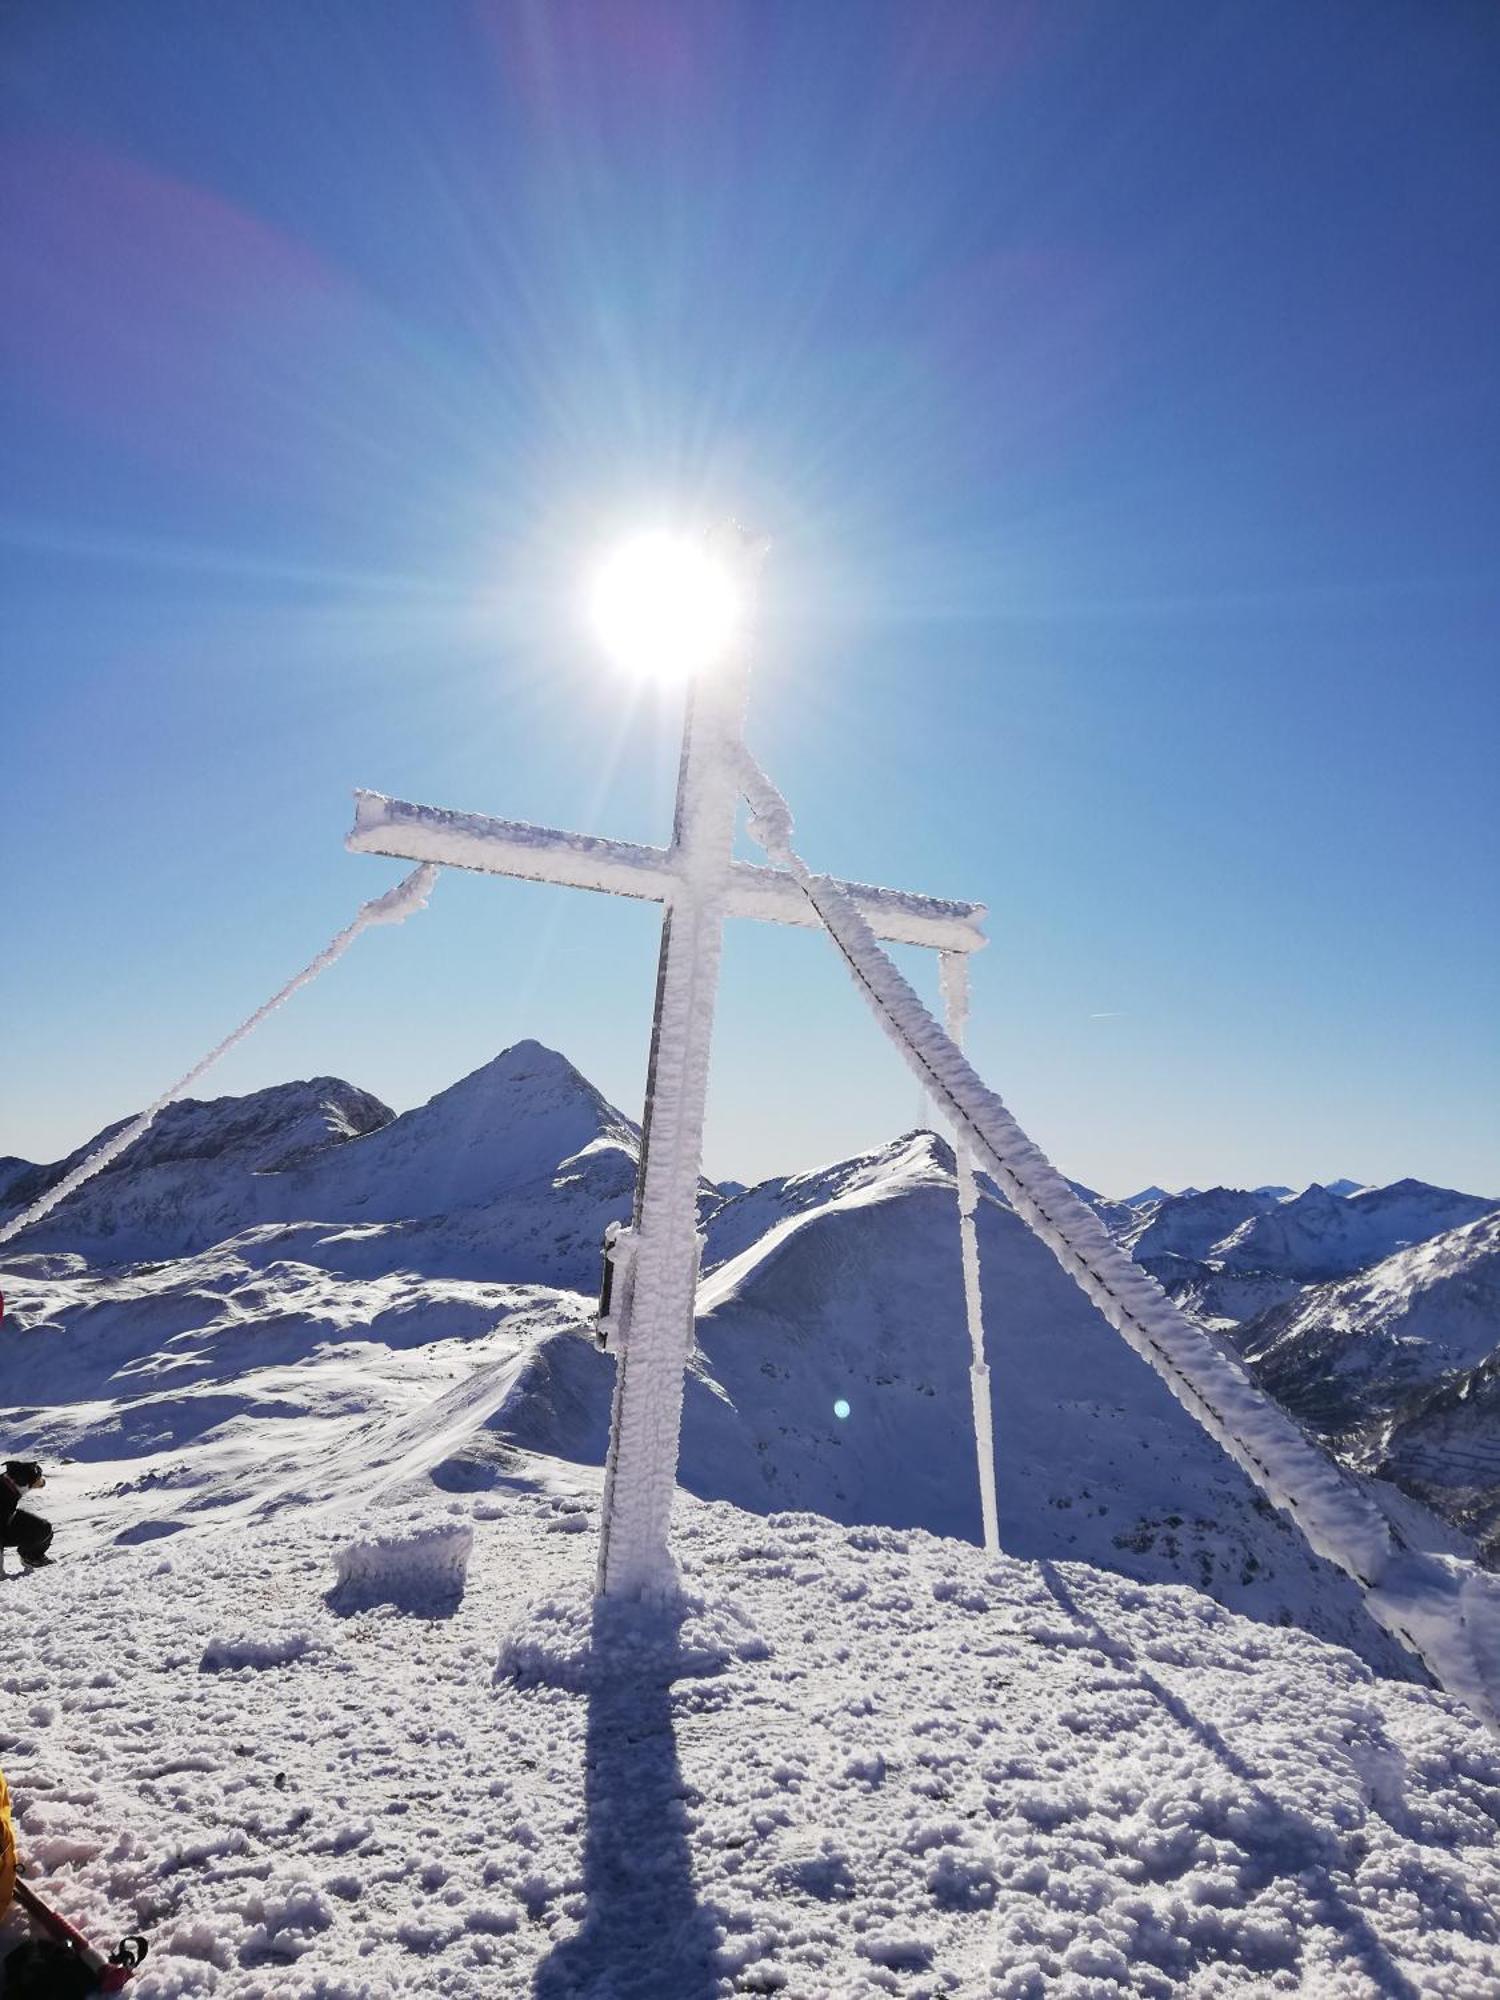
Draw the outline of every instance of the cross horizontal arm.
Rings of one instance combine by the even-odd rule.
[[[675,876],[669,850],[420,805],[358,789],[355,822],[345,844],[350,851],[417,860],[659,902],[669,901]],[[982,927],[984,905],[938,899],[869,885],[840,883],[880,939],[967,953],[986,943]],[[727,913],[815,929],[820,921],[793,878],[780,869],[736,861],[731,870]]]

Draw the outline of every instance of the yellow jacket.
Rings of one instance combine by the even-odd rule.
[[[0,1918],[4,1915],[12,1899],[16,1869],[16,1851],[9,1796],[4,1776],[0,1773]]]

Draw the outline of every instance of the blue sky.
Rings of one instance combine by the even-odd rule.
[[[677,715],[613,677],[580,618],[580,580],[600,547],[637,522],[741,514],[772,538],[750,728],[816,866],[989,904],[970,1044],[982,1068],[1061,1166],[1099,1187],[1414,1174],[1499,1194],[1496,726],[1500,608],[1500,17],[1486,4],[792,4],[669,6],[269,0],[124,8],[55,0],[0,21],[0,144],[8,221],[0,251],[0,580],[6,605],[2,1151],[52,1158],[152,1096],[399,872],[341,851],[352,786],[647,840],[668,826]],[[331,1071],[409,1106],[525,1034],[559,1045],[625,1108],[638,1111],[656,939],[649,909],[529,886],[450,876],[421,920],[371,937],[219,1072],[224,1091]],[[817,937],[737,925],[728,940],[709,1134],[709,1169],[743,1177],[819,1163],[916,1122],[917,1096]]]

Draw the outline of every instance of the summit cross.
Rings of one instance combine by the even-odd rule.
[[[697,1210],[710,1051],[724,919],[732,915],[816,928],[819,918],[789,872],[732,857],[744,759],[742,729],[751,666],[747,636],[741,632],[713,667],[688,680],[671,844],[657,848],[430,807],[360,790],[348,849],[659,902],[664,906],[637,1178],[630,1224],[610,1232],[606,1297],[599,1323],[618,1359],[604,1489],[596,1589],[611,1597],[669,1596],[677,1584],[669,1542],[686,1369],[694,1338],[696,1293],[702,1247]],[[983,906],[846,882],[841,885],[879,938],[938,950],[954,1028],[961,1022],[968,954],[983,945]],[[988,1381],[980,1330],[972,1171],[961,1135],[957,1138],[964,1287],[974,1356],[971,1372],[986,1546],[997,1548]]]

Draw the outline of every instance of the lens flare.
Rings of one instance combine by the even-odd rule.
[[[742,611],[741,594],[729,570],[693,539],[660,532],[639,535],[614,551],[597,570],[590,593],[591,624],[601,644],[623,669],[633,674],[671,682],[684,679],[713,665],[733,639]]]
[[[840,1398],[834,1404],[834,1414],[840,1421],[847,1420],[851,1412],[851,1406],[847,1400]]]

